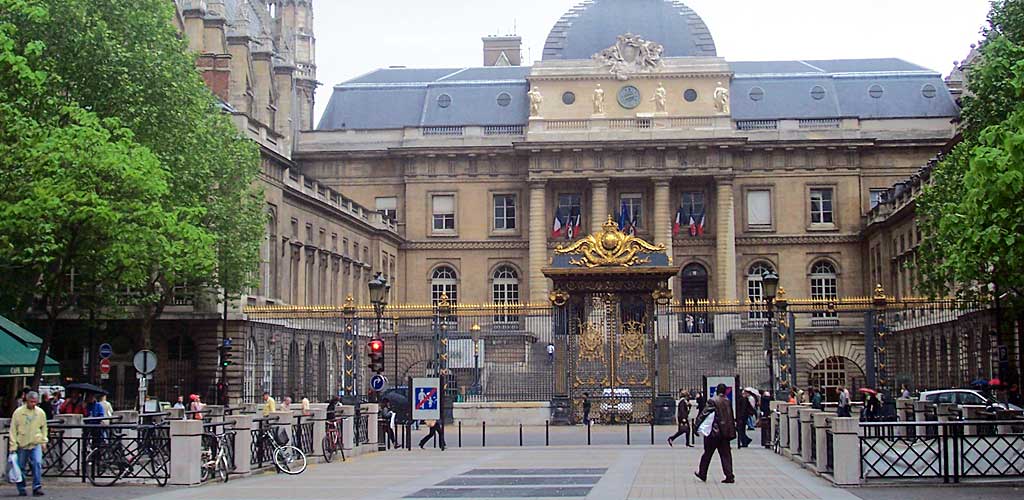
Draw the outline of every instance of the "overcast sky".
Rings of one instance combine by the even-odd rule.
[[[948,75],[954,61],[967,56],[970,44],[977,42],[989,5],[988,0],[684,0],[708,25],[720,56],[729,61],[898,57]],[[314,5],[318,79],[324,84],[317,93],[316,114],[318,123],[334,85],[381,67],[397,65],[412,67],[458,67],[482,65],[482,36],[515,33],[523,37],[525,63],[541,59],[545,39],[553,24],[579,0],[317,0]],[[617,34],[609,33],[609,46]]]

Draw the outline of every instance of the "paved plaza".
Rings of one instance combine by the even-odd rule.
[[[49,482],[47,487],[50,498],[113,500],[124,499],[174,500],[369,499],[379,500],[468,498],[473,499],[530,498],[615,500],[702,499],[874,499],[897,498],[934,498],[927,493],[934,488],[869,488],[841,489],[761,447],[733,451],[738,483],[721,485],[722,476],[717,456],[705,484],[693,477],[702,448],[685,448],[679,441],[673,449],[664,444],[667,428],[656,428],[656,446],[650,446],[649,427],[633,428],[630,447],[624,446],[625,427],[594,427],[592,439],[594,446],[577,445],[543,446],[544,428],[532,428],[523,433],[528,446],[518,447],[518,428],[496,428],[488,431],[488,448],[479,447],[479,427],[463,428],[463,448],[457,448],[457,427],[449,427],[447,452],[432,448],[391,451],[354,457],[343,463],[312,464],[302,476],[291,477],[270,472],[192,488],[121,486],[110,488],[93,488],[73,482]],[[1008,498],[1020,496],[1019,488],[988,488],[968,486],[942,489],[943,498]],[[552,443],[565,443],[586,438],[584,428],[551,428]],[[424,432],[413,432],[417,439]]]

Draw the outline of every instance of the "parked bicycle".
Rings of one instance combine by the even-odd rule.
[[[326,431],[322,443],[323,454],[326,462],[331,462],[335,453],[340,453],[342,461],[347,461],[344,452],[341,425],[341,418],[334,420],[330,420],[326,422]]]
[[[291,475],[301,474],[307,467],[307,457],[301,449],[288,444],[287,432],[277,427],[265,426],[259,430],[258,444],[266,449],[272,449],[271,458],[278,471]]]
[[[157,427],[138,427],[139,436],[135,439],[126,439],[118,435],[102,440],[86,457],[87,472],[90,483],[95,486],[112,486],[125,477],[138,478],[153,478],[159,486],[164,486],[168,483],[169,472],[168,468],[169,460],[165,438],[157,438]],[[126,447],[125,442],[138,445],[133,448]],[[107,431],[116,431],[108,427]]]
[[[223,482],[228,482],[230,473],[233,469],[233,460],[231,451],[233,446],[235,432],[229,427],[225,427],[224,432],[219,434],[213,433],[206,433],[203,438],[209,446],[203,446],[201,462],[201,481],[205,482],[216,476]]]

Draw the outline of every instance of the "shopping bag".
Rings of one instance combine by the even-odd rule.
[[[9,453],[8,462],[8,468],[7,475],[9,483],[21,483],[23,480],[22,470],[18,462],[18,457],[16,452]]]
[[[706,437],[710,437],[713,427],[715,414],[712,412],[705,418],[699,426],[697,431],[699,435]]]

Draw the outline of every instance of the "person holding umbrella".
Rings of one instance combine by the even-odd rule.
[[[877,420],[880,414],[881,407],[881,403],[877,396],[877,391],[869,388],[861,388],[857,391],[864,394],[865,402],[865,406],[864,411],[861,416],[861,421],[873,421]]]

